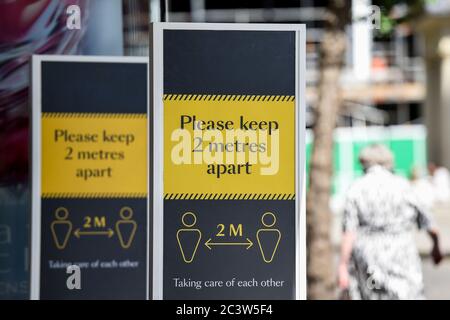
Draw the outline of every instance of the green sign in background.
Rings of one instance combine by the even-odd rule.
[[[413,168],[418,168],[423,172],[425,172],[427,160],[426,155],[426,130],[424,126],[420,125],[408,125],[407,126],[373,127],[337,128],[334,137],[333,162],[334,171],[333,186],[333,195],[342,195],[348,188],[354,179],[362,175],[363,171],[358,159],[359,153],[365,146],[375,143],[381,143],[389,147],[394,154],[395,160],[394,172],[409,179]],[[309,163],[312,151],[313,134],[308,130],[306,140],[306,154],[307,164]],[[307,166],[307,174],[309,170]],[[307,183],[309,182],[307,175]]]

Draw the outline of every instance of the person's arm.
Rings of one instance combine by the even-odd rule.
[[[443,258],[442,255],[439,243],[439,232],[437,228],[430,210],[431,209],[417,201],[417,197],[414,197],[414,194],[409,194],[408,202],[413,206],[417,213],[417,224],[419,229],[426,230],[432,241],[432,249],[430,254],[433,260],[436,265],[440,263]]]
[[[431,228],[427,230],[427,231],[433,243],[433,246],[431,251],[431,255],[434,263],[437,265],[441,262],[443,258],[439,243],[439,233],[437,229],[435,228]]]
[[[355,241],[356,236],[355,232],[351,231],[347,231],[343,233],[341,244],[341,252],[339,265],[338,270],[338,278],[339,288],[343,289],[347,289],[349,285],[349,276],[348,267],[353,247],[354,239]]]

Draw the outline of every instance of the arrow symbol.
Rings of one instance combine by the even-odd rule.
[[[247,246],[247,250],[251,248],[253,246],[253,242],[248,238],[245,239],[248,241],[244,242],[212,242],[212,239],[210,238],[205,242],[205,246],[210,250],[212,250],[212,247],[215,246]]]
[[[74,233],[75,237],[79,238],[82,236],[106,236],[109,238],[110,238],[114,235],[114,231],[110,228],[108,230],[104,231],[82,231],[78,228]]]

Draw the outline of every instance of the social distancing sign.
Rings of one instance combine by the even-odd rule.
[[[147,179],[141,172],[147,172],[147,139],[141,137],[147,137],[147,115],[143,113],[138,114],[116,113],[53,113],[42,113],[42,174],[45,178],[42,182],[42,193],[44,197],[72,196],[81,197],[145,197],[147,193]]]
[[[301,93],[304,82],[303,58],[304,28],[299,26],[204,24],[162,24],[152,24],[153,47],[151,57],[153,71],[152,86],[152,107],[155,117],[155,132],[154,168],[163,172],[154,176],[154,218],[161,223],[155,226],[155,239],[163,245],[155,247],[154,261],[155,269],[154,298],[174,299],[298,299],[303,291],[301,256],[306,254],[299,239],[305,235],[300,223],[304,216],[301,212],[303,162],[300,150],[304,149],[304,99]]]
[[[31,297],[37,299],[147,299],[151,291],[149,274],[153,265],[148,261],[151,253],[150,235],[151,231],[148,207],[148,101],[147,92],[148,64],[145,59],[42,56],[33,56],[33,199],[31,282]]]

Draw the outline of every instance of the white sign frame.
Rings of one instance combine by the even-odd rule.
[[[153,115],[153,173],[153,274],[153,300],[163,300],[163,250],[164,236],[163,232],[164,214],[163,194],[164,190],[163,172],[164,168],[164,149],[163,74],[163,30],[181,30],[256,31],[294,31],[296,35],[296,90],[295,94],[296,108],[296,176],[295,187],[296,195],[295,199],[296,219],[296,300],[306,300],[306,205],[305,160],[306,155],[305,140],[306,80],[306,26],[301,24],[243,24],[221,23],[153,23],[150,27],[150,57],[151,65],[150,72],[152,81],[150,87],[151,104],[150,108]]]
[[[31,130],[32,134],[31,145],[31,170],[32,174],[31,195],[32,200],[31,209],[31,226],[30,251],[31,255],[30,264],[30,296],[31,300],[40,300],[40,274],[41,252],[41,169],[41,124],[42,116],[41,75],[42,77],[41,68],[42,62],[73,62],[96,63],[143,63],[147,64],[147,83],[150,84],[149,61],[146,57],[93,56],[49,55],[33,55],[31,68],[32,72],[31,77]],[[149,299],[150,259],[149,251],[150,245],[150,216],[149,212],[151,203],[150,199],[151,195],[147,194],[147,250],[146,298]],[[147,133],[147,137],[150,137],[150,121],[152,121],[149,111],[149,105],[150,97],[147,93],[147,112],[148,118]],[[147,172],[150,173],[149,160],[147,158]]]

